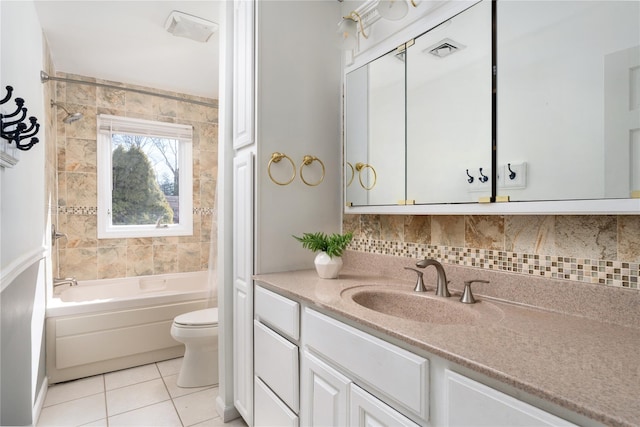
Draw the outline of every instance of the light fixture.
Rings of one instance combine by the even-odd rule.
[[[376,9],[378,13],[382,18],[393,21],[399,20],[403,18],[407,15],[408,11],[408,3],[404,0],[380,0],[377,5]]]
[[[357,45],[358,29],[358,24],[360,27],[360,31],[365,39],[368,37],[364,30],[361,17],[356,11],[351,11],[349,15],[344,17],[338,24],[337,37],[338,35],[338,45],[343,50],[350,50],[355,49]]]
[[[198,17],[174,10],[170,14],[167,19],[165,24],[165,28],[167,31],[175,36],[188,38],[200,42],[207,42],[212,35],[218,30],[218,24]]]

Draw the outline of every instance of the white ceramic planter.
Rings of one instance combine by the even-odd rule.
[[[341,257],[335,257],[331,258],[326,252],[319,252],[315,259],[315,266],[319,277],[326,279],[333,279],[337,278],[342,267],[343,262]]]

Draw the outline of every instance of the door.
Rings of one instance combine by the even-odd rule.
[[[304,351],[302,361],[302,376],[301,380],[302,400],[301,416],[303,425],[313,427],[333,426],[338,427],[348,425],[348,393],[350,380],[307,351]]]
[[[350,425],[356,427],[418,427],[418,425],[391,407],[357,386],[352,384],[350,388],[350,406],[349,411]]]
[[[234,177],[233,186],[233,213],[234,217],[233,228],[234,253],[233,260],[233,341],[234,405],[249,426],[253,426],[253,285],[252,281],[253,261],[253,154],[247,151],[239,154],[234,158],[233,173]]]

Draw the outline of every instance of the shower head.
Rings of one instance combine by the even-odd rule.
[[[74,122],[83,118],[83,114],[78,112],[74,113],[70,113],[67,109],[60,104],[53,101],[51,101],[51,106],[53,107],[54,106],[59,107],[68,114],[67,115],[63,120],[64,123],[69,124]]]

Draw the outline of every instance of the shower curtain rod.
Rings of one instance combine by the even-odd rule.
[[[44,83],[50,80],[64,82],[81,84],[114,89],[119,90],[124,90],[141,94],[159,97],[201,105],[209,107],[217,108],[217,103],[210,103],[203,101],[193,100],[172,95],[162,94],[144,90],[124,87],[102,83],[78,80],[60,77],[49,76],[47,72],[41,71],[40,74],[41,82]]]

